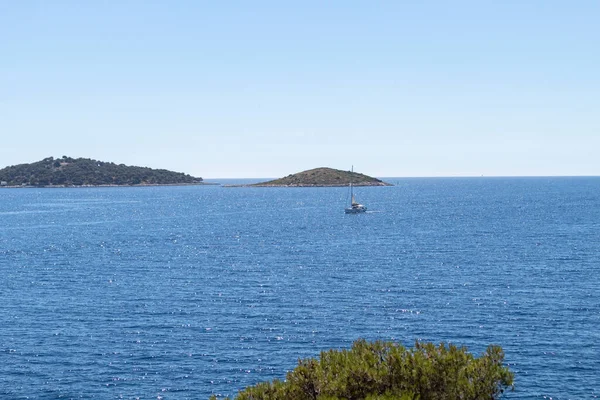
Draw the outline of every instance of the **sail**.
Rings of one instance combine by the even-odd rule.
[[[353,176],[353,168],[352,166],[349,185],[350,189],[351,203],[350,207],[345,209],[345,213],[349,214],[353,214],[362,213],[366,212],[366,207],[356,202],[353,190],[353,184],[352,180]]]

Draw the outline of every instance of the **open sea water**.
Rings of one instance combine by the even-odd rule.
[[[515,391],[504,396],[508,399],[593,399],[600,396],[600,177],[571,178],[470,178],[388,179],[395,187],[356,188],[356,196],[371,212],[360,215],[345,215],[343,210],[349,200],[347,188],[233,188],[217,186],[52,189],[0,189],[0,399],[134,398],[203,399],[213,394],[234,395],[247,385],[284,376],[302,358],[318,356],[321,350],[349,347],[356,338],[393,340],[412,347],[415,341],[452,342],[480,355],[489,343],[501,345],[515,377]]]

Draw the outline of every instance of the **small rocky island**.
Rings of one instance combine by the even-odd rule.
[[[61,158],[48,157],[38,162],[9,166],[0,170],[0,186],[5,187],[64,187],[97,186],[169,185],[200,184],[204,181],[199,177],[194,177],[187,174],[163,169],[154,169],[146,167],[129,166],[83,158],[72,158],[65,156]]]
[[[375,178],[360,173],[340,170],[325,167],[321,167],[289,175],[282,178],[270,181],[253,184],[248,186],[259,187],[325,187],[348,186],[351,181],[354,186],[394,186]]]

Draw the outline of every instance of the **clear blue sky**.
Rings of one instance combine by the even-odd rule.
[[[247,177],[277,177],[319,166],[356,170],[379,176],[600,175],[600,2],[596,1],[362,1],[165,1],[140,0],[56,1],[0,0],[0,167],[64,155],[176,170],[208,178]]]

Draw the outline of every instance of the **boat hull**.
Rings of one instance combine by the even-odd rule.
[[[359,206],[361,207],[356,207],[346,208],[345,211],[346,214],[354,214],[363,213],[367,211],[367,208],[363,206]]]

